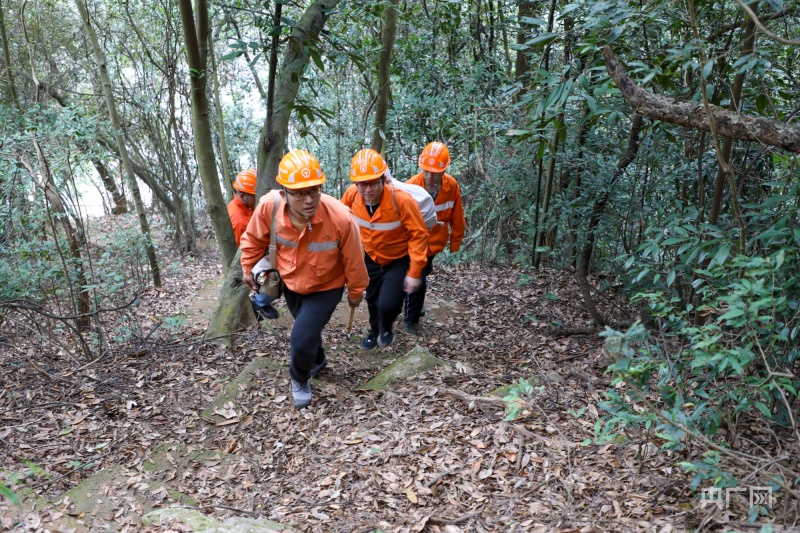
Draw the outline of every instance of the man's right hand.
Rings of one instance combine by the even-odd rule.
[[[412,277],[406,274],[404,281],[404,292],[408,293],[412,293],[418,290],[421,286],[421,279]]]
[[[255,281],[254,277],[252,273],[248,273],[243,275],[243,281],[246,286],[252,290],[257,292],[258,286]]]
[[[357,308],[363,300],[363,292],[356,298],[354,298],[349,295],[349,293],[347,297],[349,306],[355,308]]]

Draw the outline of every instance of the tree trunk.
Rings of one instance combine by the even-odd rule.
[[[6,29],[4,19],[4,8],[0,2],[0,36],[2,39],[4,66],[7,77],[8,91],[8,96],[7,100],[16,107],[19,107],[18,98],[16,91],[12,68]]]
[[[310,5],[297,23],[289,38],[279,74],[276,79],[274,112],[271,117],[271,128],[268,120],[261,134],[258,151],[258,172],[257,195],[261,196],[274,186],[287,135],[291,109],[297,95],[302,74],[310,59],[309,49],[317,45],[319,33],[327,20],[329,12],[338,5],[339,0],[317,0]]]
[[[387,138],[386,131],[386,122],[391,94],[391,86],[390,81],[392,54],[396,33],[398,14],[396,7],[399,0],[391,0],[390,4],[385,5],[382,15],[381,50],[379,63],[378,82],[378,95],[376,106],[374,125],[371,142],[371,148],[382,154],[384,142]]]
[[[267,164],[267,158],[262,158],[262,153],[265,149],[279,151],[276,157],[280,157],[286,139],[281,140],[281,146],[273,146],[273,131],[275,104],[275,89],[277,73],[279,39],[281,23],[282,3],[276,3],[274,8],[272,34],[272,40],[270,52],[267,96],[266,94],[267,110],[265,124],[260,135],[257,168],[257,197],[261,196],[276,185],[277,167],[279,159],[276,159],[274,172],[262,175],[262,166]]]
[[[581,190],[581,174],[583,170],[579,163],[577,169],[571,165],[567,165],[562,175],[561,195],[563,199],[562,204],[570,204],[570,200],[575,200],[580,196]],[[584,110],[581,119],[576,140],[577,152],[576,160],[580,162],[583,158],[583,150],[587,134],[588,134],[590,121],[589,117],[591,113],[588,104],[584,104]],[[572,223],[577,220],[571,215],[567,220],[568,244],[569,250],[567,257],[571,258],[572,267],[577,268],[577,227],[580,223]],[[571,198],[569,196],[569,188],[573,191]],[[571,183],[574,177],[574,183]]]
[[[507,26],[504,14],[503,0],[498,0],[498,17],[502,35],[504,56],[506,61],[504,71],[507,77],[511,78],[512,72],[512,63],[511,59],[508,36]]]
[[[46,202],[47,212],[55,245],[62,260],[66,282],[70,293],[74,311],[76,315],[81,315],[76,321],[76,328],[80,331],[89,326],[91,306],[89,293],[85,288],[88,284],[83,264],[81,248],[84,243],[77,233],[71,222],[72,216],[56,189],[48,163],[34,135],[33,142],[39,163],[40,172],[45,181],[41,184],[36,178],[35,169],[25,161],[21,161],[29,172],[34,183],[43,191]],[[58,233],[55,226],[56,220],[63,230],[69,247],[69,255],[75,264],[77,279],[75,284],[69,274],[69,268],[59,246]]]
[[[607,319],[602,315],[593,302],[588,277],[590,263],[599,224],[610,196],[613,185],[633,161],[638,152],[639,146],[639,137],[643,124],[643,117],[637,114],[634,118],[629,137],[628,148],[621,158],[612,174],[600,188],[600,193],[592,208],[586,236],[576,271],[580,290],[588,310],[597,324],[602,326],[608,323]]]
[[[208,6],[205,0],[197,0],[197,13],[193,12],[191,0],[180,0],[179,2],[190,75],[192,110],[192,127],[194,136],[195,154],[211,220],[221,251],[223,268],[227,271],[236,254],[237,248],[226,204],[221,191],[213,147],[206,83],[208,77],[207,64],[207,54],[204,47],[209,43]]]
[[[528,90],[530,82],[530,67],[526,50],[516,50],[515,75],[517,81],[521,86],[518,92],[515,96],[515,101],[520,101]],[[519,1],[518,8],[518,22],[517,45],[524,45],[528,38],[526,32],[530,30],[533,26],[522,19],[534,18],[535,6],[534,2],[524,1]]]
[[[76,0],[76,5],[80,13],[84,28],[92,48],[98,67],[98,71],[104,94],[109,115],[112,125],[117,146],[126,172],[136,208],[142,232],[145,238],[145,245],[154,285],[157,289],[162,286],[159,266],[157,260],[148,221],[123,134],[121,123],[118,114],[104,55],[100,47],[94,27],[90,24],[88,12],[83,0]]]
[[[719,165],[715,183],[714,193],[708,221],[712,225],[716,224],[721,210],[726,181],[728,177],[725,167],[730,167],[730,161],[733,139],[727,136],[723,142],[722,151],[719,158],[726,163]],[[733,113],[738,113],[741,108],[740,102],[745,76],[745,71],[736,74],[731,90],[731,97],[729,106],[729,110]],[[748,17],[745,29],[745,37],[742,52],[742,56],[748,56],[752,54],[754,50],[755,38],[755,24],[752,18]],[[736,191],[731,191],[733,197]]]
[[[98,172],[106,190],[111,196],[115,206],[111,209],[112,214],[123,214],[128,212],[127,204],[124,196],[117,187],[113,179],[110,175],[106,166],[100,159],[92,159],[92,162]]]
[[[216,111],[217,126],[219,137],[219,147],[221,164],[223,175],[223,180],[228,198],[233,198],[232,177],[229,165],[229,156],[225,133],[224,122],[224,116],[219,93],[219,81],[216,61],[213,43],[213,36],[209,32],[209,54],[212,67],[211,74],[213,82],[213,92]]]
[[[710,128],[708,117],[702,103],[680,102],[666,96],[653,94],[635,85],[607,45],[603,51],[607,70],[617,86],[636,113],[651,119],[680,125],[709,132]],[[800,153],[800,127],[774,120],[732,112],[709,104],[710,111],[716,123],[716,130],[720,135],[734,139],[753,141],[774,146],[793,153]]]
[[[548,216],[554,180],[555,168],[559,146],[560,137],[566,134],[566,127],[563,122],[565,113],[561,112],[558,117],[550,148],[550,158],[546,178],[544,195],[542,201],[542,222],[538,229],[537,235],[535,241],[535,247],[538,248],[543,245],[548,221]],[[541,260],[541,253],[535,251],[534,262],[534,268],[539,268]]]
[[[233,335],[242,328],[254,322],[256,318],[249,300],[249,288],[241,282],[243,275],[240,260],[242,250],[238,250],[226,273],[221,290],[217,306],[210,320],[209,325],[204,335],[204,339],[217,345],[230,349],[233,345]]]

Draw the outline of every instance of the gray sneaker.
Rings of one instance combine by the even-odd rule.
[[[310,384],[308,380],[302,382],[291,378],[292,388],[292,394],[295,407],[300,408],[308,407],[311,403],[312,393]]]

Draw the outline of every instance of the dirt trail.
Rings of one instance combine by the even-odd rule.
[[[429,281],[428,311],[418,337],[401,332],[389,350],[364,352],[357,347],[368,322],[364,303],[356,314],[352,339],[345,338],[349,309],[343,301],[323,334],[330,365],[315,381],[312,407],[298,412],[292,405],[286,368],[291,318],[283,305],[273,333],[254,326],[239,335],[232,355],[200,342],[221,274],[212,256],[200,258],[167,275],[168,297],[153,290],[143,308],[143,320],[187,317],[149,339],[146,352],[121,353],[80,374],[57,359],[44,364],[51,375],[73,374],[74,387],[58,386],[34,371],[15,376],[16,402],[2,419],[0,434],[12,453],[0,482],[21,471],[34,494],[27,498],[24,518],[32,531],[68,520],[79,530],[202,530],[166,519],[143,526],[140,519],[150,510],[189,506],[218,521],[230,518],[267,519],[305,531],[668,531],[682,528],[697,512],[686,480],[663,456],[643,453],[644,440],[599,446],[590,444],[606,379],[595,363],[601,347],[570,276],[559,272],[439,267]],[[448,363],[378,392],[359,392],[359,386],[417,345]],[[505,404],[492,392],[527,378],[536,387],[518,421],[504,422]],[[85,484],[114,467],[116,475],[91,489]],[[1,526],[13,523],[14,509],[0,505]],[[113,512],[100,511],[91,501],[112,500]],[[85,493],[88,503],[79,508],[74,498]],[[558,334],[558,324],[569,325],[571,335]],[[609,302],[605,312],[617,312],[620,303]],[[214,404],[232,390],[235,398]],[[211,404],[214,417],[203,417]],[[27,463],[42,471],[27,472]]]

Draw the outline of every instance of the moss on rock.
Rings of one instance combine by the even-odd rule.
[[[407,379],[415,376],[427,371],[436,366],[441,366],[450,367],[449,363],[432,355],[429,351],[421,347],[417,346],[411,350],[405,355],[396,360],[377,375],[366,383],[359,387],[358,390],[371,390],[375,391],[383,389],[393,382],[402,379]]]
[[[145,526],[163,525],[167,523],[176,522],[186,525],[196,532],[213,533],[264,533],[273,532],[288,533],[296,531],[289,526],[264,519],[254,519],[238,517],[228,519],[222,522],[193,509],[175,508],[166,508],[153,511],[143,516],[140,523]]]

